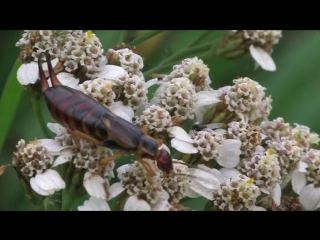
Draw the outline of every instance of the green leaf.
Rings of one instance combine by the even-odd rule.
[[[128,45],[137,45],[145,41],[162,32],[164,30],[150,30],[140,36],[136,38],[127,44]]]
[[[17,59],[12,69],[8,78],[4,89],[2,95],[0,103],[0,111],[1,115],[0,122],[0,153],[6,137],[14,118],[20,99],[23,89],[17,80],[17,71],[21,64],[19,60]]]

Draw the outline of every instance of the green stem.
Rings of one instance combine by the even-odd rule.
[[[190,45],[189,47],[192,47],[197,45],[204,39],[213,31],[211,30],[206,30],[198,36]]]
[[[161,62],[163,63],[160,64],[165,64],[175,62],[182,59],[183,58],[187,57],[193,54],[197,54],[201,52],[206,51],[212,47],[212,42],[208,42],[210,43],[207,43],[189,48],[187,48],[183,49],[175,54],[174,54],[168,58]]]
[[[137,45],[145,41],[162,32],[164,30],[149,30],[149,31],[134,39],[126,45]]]
[[[45,208],[43,202],[36,204],[34,204],[34,207],[37,212],[38,211],[45,211]]]
[[[51,137],[50,134],[49,130],[48,130],[44,119],[43,116],[41,108],[41,102],[40,98],[32,97],[32,102],[33,108],[35,112],[41,128],[44,134],[47,138],[49,138]]]
[[[118,42],[118,44],[124,43],[129,33],[128,34],[129,30],[121,30],[120,36]]]
[[[65,188],[62,192],[62,206],[61,210],[64,211],[70,211],[72,204],[74,201],[74,200],[70,195],[66,189]]]
[[[144,74],[146,77],[151,75],[152,73],[159,72],[171,66],[176,63],[180,60],[191,55],[196,53],[198,54],[211,48],[212,44],[213,43],[207,43],[201,45],[189,48],[184,49],[180,51],[168,58],[158,64],[158,65],[151,69],[145,72]]]

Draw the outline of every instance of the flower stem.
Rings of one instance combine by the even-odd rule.
[[[61,210],[64,211],[70,211],[72,203],[74,202],[74,200],[70,195],[67,190],[68,189],[64,189],[62,192],[62,206]]]
[[[159,63],[158,65],[151,69],[145,72],[144,74],[146,77],[151,75],[153,73],[157,72],[157,73],[171,66],[176,63],[180,60],[184,58],[194,54],[198,54],[202,52],[207,51],[211,48],[213,43],[211,42],[209,43],[208,43],[192,47],[183,49],[175,54],[174,54],[168,58]]]
[[[162,32],[164,30],[150,30],[140,36],[134,39],[130,42],[127,45],[133,46],[131,45],[137,45],[145,41]]]
[[[32,97],[32,102],[33,108],[35,112],[41,128],[45,136],[45,137],[50,138],[50,134],[48,130],[44,119],[43,116],[41,109],[41,102],[40,98],[36,97]]]
[[[129,31],[131,30],[121,30],[120,36],[119,37],[118,44],[124,43],[126,41],[128,34],[129,36]]]
[[[34,207],[37,212],[38,211],[44,211],[45,209],[43,202],[36,204],[34,204]]]
[[[189,47],[192,47],[197,45],[198,44],[210,34],[214,31],[212,30],[206,30],[198,36],[190,45]]]

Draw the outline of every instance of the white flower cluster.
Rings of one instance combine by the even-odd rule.
[[[102,68],[107,62],[107,58],[103,54],[104,51],[99,39],[90,31],[86,32],[82,32],[82,30],[27,30],[16,45],[22,49],[20,58],[24,64],[21,67],[18,79],[22,85],[33,84],[37,81],[37,74],[33,74],[32,78],[27,74],[31,71],[36,71],[37,67],[38,56],[43,52],[47,51],[50,55],[54,66],[57,72],[61,72],[64,79],[71,78],[75,81],[80,79],[82,81],[95,78]],[[68,73],[76,74],[74,77]]]
[[[207,65],[204,64],[204,62],[196,57],[192,58],[188,58],[183,60],[180,64],[173,66],[173,70],[171,73],[164,77],[163,81],[169,81],[175,78],[185,77],[189,79],[195,86],[195,91],[197,92],[201,91],[210,90],[211,78],[210,80],[209,72],[210,70]]]
[[[133,50],[125,47],[108,50],[105,57],[99,39],[91,32],[74,31],[37,30],[26,32],[16,45],[22,47],[24,64],[18,72],[18,80],[24,85],[36,83],[39,71],[33,72],[36,59],[40,52],[49,50],[52,59],[56,58],[55,66],[63,65],[63,71],[56,67],[57,76],[63,85],[69,86],[82,92],[129,123],[139,126],[144,134],[150,135],[155,141],[143,136],[154,143],[170,143],[169,147],[163,144],[154,152],[123,126],[124,136],[136,143],[135,148],[124,144],[117,155],[112,150],[80,138],[76,139],[73,133],[56,123],[48,123],[48,128],[57,135],[52,139],[44,139],[33,141],[27,144],[22,139],[18,144],[13,159],[13,165],[36,193],[47,196],[66,188],[72,189],[71,193],[79,194],[83,186],[89,197],[77,210],[111,210],[108,201],[117,196],[118,208],[126,211],[149,210],[175,211],[188,210],[182,203],[183,199],[205,197],[209,202],[207,210],[230,211],[248,211],[286,209],[291,201],[296,203],[297,199],[288,198],[284,188],[290,183],[293,189],[299,196],[298,200],[304,210],[312,210],[320,208],[320,151],[313,148],[320,140],[319,135],[311,132],[308,127],[296,124],[293,128],[281,118],[269,120],[272,98],[266,95],[265,88],[255,81],[247,77],[241,77],[233,80],[233,85],[213,90],[208,66],[198,57],[184,59],[181,63],[174,65],[172,71],[161,79],[153,79],[146,81],[143,75],[143,58]],[[282,31],[264,30],[244,30],[240,32],[249,44],[251,53],[261,66],[272,70],[273,65],[256,59],[271,54],[271,47],[279,41]],[[122,150],[127,154],[137,154],[138,158],[117,168],[115,174],[115,159],[122,154]],[[164,163],[168,164],[164,150],[176,157],[172,161],[172,172],[161,171]],[[151,99],[147,98],[148,88],[154,85],[159,85]],[[59,164],[65,164],[65,168],[54,169]],[[155,154],[154,160],[148,159],[149,154]],[[189,132],[183,129],[193,124]],[[97,135],[101,136],[99,129],[95,129]],[[106,133],[105,140],[110,140]],[[258,56],[260,50],[265,52]]]
[[[242,42],[243,47],[249,51],[251,55],[256,62],[257,66],[261,66],[264,70],[271,71],[276,71],[276,66],[271,56],[272,50],[273,52],[274,45],[278,44],[279,41],[282,36],[282,30],[233,30],[238,37]]]

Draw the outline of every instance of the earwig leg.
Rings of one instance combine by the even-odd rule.
[[[99,165],[101,165],[105,166],[110,162],[115,160],[120,157],[125,153],[121,151],[116,154],[112,156],[107,157],[101,160],[100,159]]]
[[[158,148],[163,144],[163,140],[162,139],[158,139],[156,140],[158,144]]]
[[[270,198],[271,204],[271,209],[272,211],[276,211],[276,205],[273,199],[274,198]]]
[[[105,168],[108,163],[113,161],[120,157],[125,153],[120,151],[116,154],[112,156],[107,157],[101,160],[100,160],[97,173],[100,174],[98,173],[103,173]]]
[[[71,131],[71,136],[74,143],[74,144],[73,146],[69,146],[65,148],[63,148],[60,152],[67,150],[81,149],[79,148],[81,147],[78,137],[72,134],[72,133]]]
[[[90,136],[78,131],[69,131],[74,142],[74,145],[63,149],[62,151],[68,149],[72,149],[70,150],[76,149],[80,149],[81,145],[79,139],[80,138],[93,143],[97,145],[101,145],[101,142]]]
[[[147,126],[143,126],[141,129],[144,134],[145,135],[149,135],[149,127]]]
[[[71,147],[73,148],[78,148],[79,149],[81,147],[80,142],[78,138],[75,134],[72,133],[74,132],[71,132],[72,138],[75,144],[75,145]]]
[[[155,176],[155,172],[154,171],[149,164],[141,159],[139,160],[138,160],[145,169],[147,173],[146,175],[147,179],[147,180],[151,186],[152,185],[153,185],[152,177]]]
[[[76,138],[81,138],[85,140],[93,143],[97,145],[101,145],[101,142],[98,140],[84,133],[77,131],[72,131],[71,133],[73,137],[73,139]],[[76,141],[78,141],[79,147],[80,145],[80,144],[78,140],[76,140],[75,142],[77,145]]]

